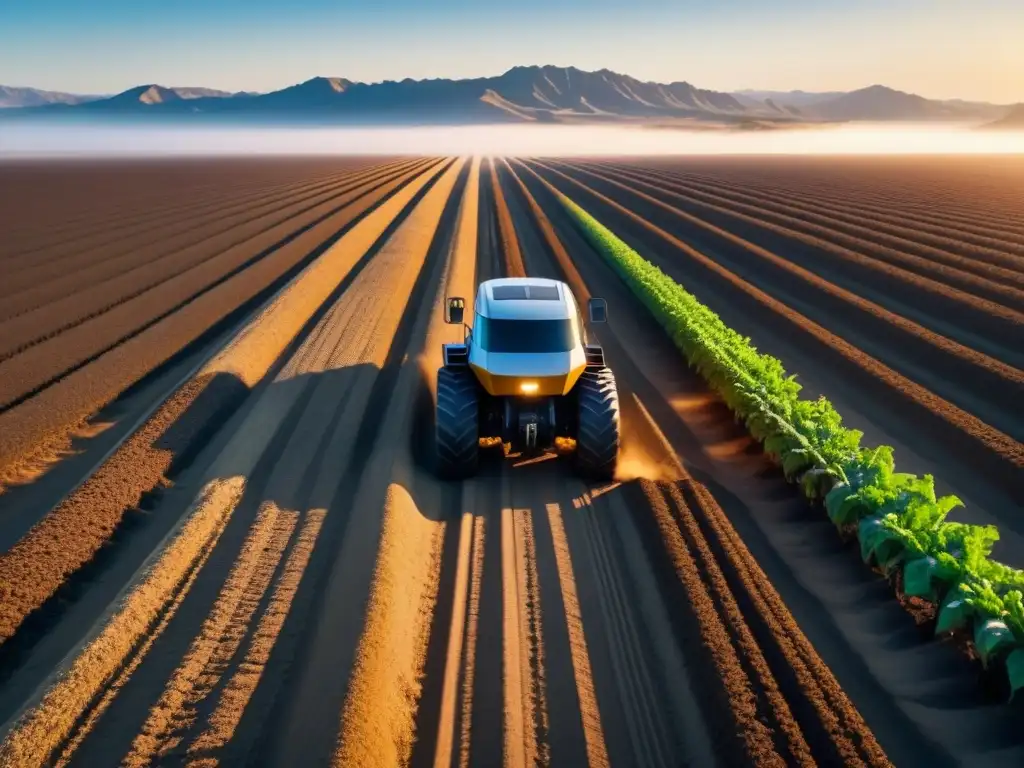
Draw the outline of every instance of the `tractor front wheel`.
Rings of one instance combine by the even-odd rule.
[[[478,386],[475,376],[468,368],[451,368],[443,367],[438,370],[435,434],[437,469],[440,476],[452,479],[469,477],[477,472],[479,463]]]
[[[578,421],[576,441],[576,465],[581,474],[595,479],[608,480],[613,479],[617,466],[620,438],[620,412],[617,388],[613,372],[606,367],[597,369],[589,369],[584,372],[577,383],[578,410]]]

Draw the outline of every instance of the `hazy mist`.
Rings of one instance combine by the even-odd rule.
[[[0,125],[0,157],[297,154],[392,154],[435,155],[495,154],[514,155],[764,154],[1024,154],[1024,132],[981,132],[968,126],[878,125],[865,124],[763,131],[689,130],[654,128],[587,126],[515,126],[267,128],[124,126],[79,123],[59,125],[14,121]]]

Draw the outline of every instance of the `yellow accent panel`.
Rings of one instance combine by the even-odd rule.
[[[566,395],[572,389],[586,367],[585,363],[567,373],[553,376],[508,376],[494,375],[479,366],[471,363],[471,367],[484,389],[492,396],[503,396],[532,397]],[[536,391],[526,396],[521,389],[522,382],[536,382],[538,386]]]

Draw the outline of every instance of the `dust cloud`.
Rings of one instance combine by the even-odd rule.
[[[751,131],[717,128],[695,130],[610,126],[533,125],[386,127],[245,127],[33,123],[21,121],[0,122],[0,157],[36,157],[115,156],[375,154],[394,155],[452,155],[485,154],[522,156],[772,154],[1024,154],[1024,132],[987,132],[960,125],[862,124]]]

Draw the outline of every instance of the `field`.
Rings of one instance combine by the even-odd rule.
[[[1002,662],[983,670],[969,636],[935,639],[936,610],[862,562],[856,539],[805,498],[693,366],[582,226],[569,200],[802,382],[802,397],[825,396],[867,446],[892,445],[899,472],[934,475],[936,490],[964,501],[949,519],[999,528],[993,559],[1024,568],[1024,159],[711,158],[549,159],[365,157],[361,159],[19,162],[0,166],[0,713],[0,765],[721,765],[1022,765],[1020,702],[1010,702]],[[565,279],[579,299],[606,297],[610,322],[597,330],[622,396],[623,458],[616,483],[593,485],[574,477],[567,455],[527,459],[489,450],[478,478],[446,484],[432,475],[434,380],[443,342],[462,340],[443,320],[444,295],[473,296],[478,281],[507,274]]]

